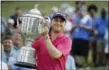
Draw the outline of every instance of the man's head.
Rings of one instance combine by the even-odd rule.
[[[77,16],[83,17],[86,13],[86,10],[83,8],[81,8],[77,10],[76,11]]]
[[[85,3],[86,5],[85,1],[77,1],[75,2],[76,10],[77,10],[84,7]]]
[[[21,15],[23,12],[20,7],[16,7],[16,9],[15,10],[17,15]]]
[[[12,38],[10,36],[6,36],[5,38],[4,36],[3,42],[4,50],[6,51],[10,51],[12,46],[13,46]]]
[[[96,5],[92,4],[88,6],[87,10],[91,16],[94,16],[96,13],[98,9]]]
[[[12,38],[13,44],[17,46],[21,45],[21,41],[22,39],[21,34],[20,34],[16,32],[14,34],[13,32]]]
[[[105,18],[107,14],[107,12],[106,8],[102,8],[100,12],[102,19],[106,19]]]
[[[54,32],[58,33],[63,32],[66,21],[65,15],[61,13],[57,13],[53,15],[51,22],[51,27]]]

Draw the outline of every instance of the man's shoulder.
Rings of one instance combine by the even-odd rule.
[[[14,46],[12,46],[11,51],[10,55],[11,54],[12,54],[16,52],[14,48]]]
[[[88,14],[87,13],[84,17],[84,18],[92,20],[91,16]]]
[[[17,51],[17,47],[16,46],[12,46],[12,48],[11,49],[13,53]]]
[[[63,34],[63,38],[66,40],[71,40],[71,38],[65,34]]]

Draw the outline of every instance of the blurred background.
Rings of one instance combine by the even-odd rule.
[[[26,12],[30,10],[31,9],[33,9],[35,4],[38,4],[38,8],[41,12],[44,17],[46,16],[50,18],[52,17],[52,15],[58,12],[60,12],[66,15],[67,20],[68,20],[66,25],[65,27],[65,31],[64,33],[69,36],[72,40],[73,42],[71,54],[69,56],[66,65],[66,70],[107,70],[109,69],[108,66],[109,62],[108,41],[108,28],[109,19],[108,2],[106,1],[2,1],[1,4],[1,18],[2,16],[1,23],[1,31],[2,39],[1,44],[3,48],[2,55],[2,60],[4,67],[2,68],[7,68],[4,70],[31,70],[29,69],[15,66],[14,63],[16,62],[15,60],[17,57],[19,53],[19,51],[24,44],[24,41],[20,32],[19,31],[16,21],[17,17],[24,12]],[[88,28],[92,27],[92,29],[90,30],[82,29],[80,28],[85,26],[84,25],[90,27]],[[77,26],[76,29],[75,30],[74,26]],[[87,21],[91,21],[92,22],[89,22]],[[77,23],[77,25],[74,24]],[[80,25],[79,24],[83,24],[81,25]],[[81,45],[76,45],[79,44]],[[15,49],[10,49],[13,48]],[[81,23],[83,23],[84,22],[84,24]]]
[[[7,2],[9,1],[5,1],[3,2],[2,0],[1,5],[1,9],[2,17],[3,15],[6,19],[10,14],[13,14],[14,13],[14,9],[17,7],[21,7],[23,10],[27,11],[33,8],[36,3],[40,4],[39,5],[39,10],[46,15],[50,15],[48,14],[51,13],[51,9],[53,6],[60,7],[61,4],[64,3],[68,3],[72,6],[75,7],[75,1],[71,1],[67,2],[63,1],[64,2],[60,1],[62,2],[58,1],[57,2],[55,1],[47,1],[49,2],[45,1],[47,2],[42,1],[44,2],[38,1],[39,2],[33,1],[25,1],[19,2],[21,1],[14,1],[16,2],[11,1]],[[104,1],[86,1],[86,6],[91,4],[95,4],[98,8],[100,10],[101,8],[106,7],[107,9],[108,5],[108,2]],[[98,12],[99,13],[101,11],[98,11]]]

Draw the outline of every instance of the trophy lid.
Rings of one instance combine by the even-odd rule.
[[[41,13],[38,9],[39,4],[35,4],[34,7],[34,9],[32,9],[28,12],[32,13],[35,13],[41,15]]]
[[[39,9],[38,8],[39,4],[35,4],[33,9],[31,9],[27,12],[26,12],[19,17],[23,17],[21,16],[26,17],[33,17],[37,18],[37,17],[41,19],[43,19],[42,15]]]

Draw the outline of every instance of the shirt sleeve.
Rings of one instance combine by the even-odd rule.
[[[36,49],[37,48],[38,48],[40,44],[40,40],[36,40],[32,43],[32,47]]]
[[[93,27],[92,20],[89,15],[85,16],[84,17],[81,21],[80,23],[83,25],[87,26],[91,28]]]
[[[87,26],[90,26],[88,27],[93,28],[92,20],[88,20],[87,22]]]
[[[17,63],[16,62],[16,58],[18,57],[12,57],[12,55],[9,59],[8,64],[12,69],[13,70],[15,70],[19,68],[13,64]]]
[[[71,39],[66,37],[58,46],[57,44],[57,49],[59,49],[65,57],[67,55],[70,53],[72,43]]]

